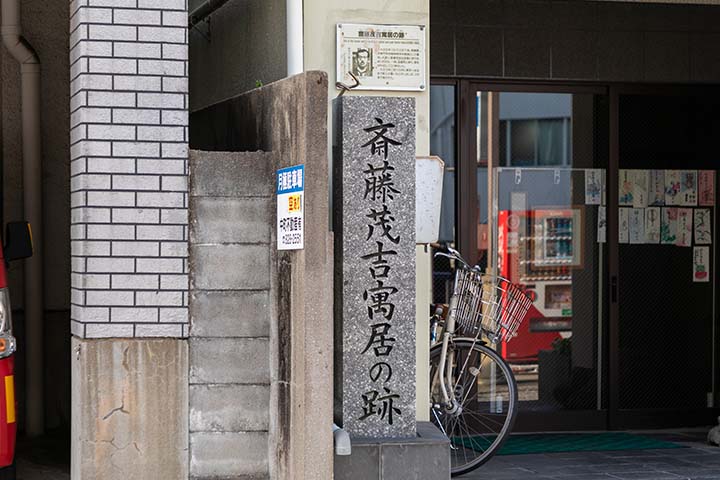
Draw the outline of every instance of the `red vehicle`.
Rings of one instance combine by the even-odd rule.
[[[6,265],[11,261],[32,256],[32,238],[29,225],[25,222],[8,223],[4,245],[0,245],[0,480],[10,480],[15,479],[14,459],[17,429],[14,372],[14,354],[16,350],[16,341],[13,335],[10,302],[6,272]]]

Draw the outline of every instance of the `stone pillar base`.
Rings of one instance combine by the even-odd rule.
[[[334,467],[334,480],[441,480],[450,478],[450,454],[449,441],[431,422],[417,422],[417,438],[392,440],[386,439],[352,439],[352,454],[348,456],[335,456]]]

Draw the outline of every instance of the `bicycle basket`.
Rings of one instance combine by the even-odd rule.
[[[455,314],[456,325],[464,335],[473,336],[478,334],[480,329],[494,344],[501,340],[508,341],[514,337],[532,303],[530,299],[516,286],[506,279],[498,276],[485,275],[473,270],[461,268],[457,270],[454,295],[457,299]]]

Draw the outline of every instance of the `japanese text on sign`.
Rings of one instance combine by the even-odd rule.
[[[285,168],[277,171],[276,191],[277,195],[277,250],[292,250],[304,248],[304,165]]]

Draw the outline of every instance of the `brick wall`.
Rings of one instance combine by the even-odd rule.
[[[187,337],[188,302],[187,235],[188,50],[187,45],[187,0],[73,0],[70,5],[71,121],[71,292],[72,334],[81,337]]]

